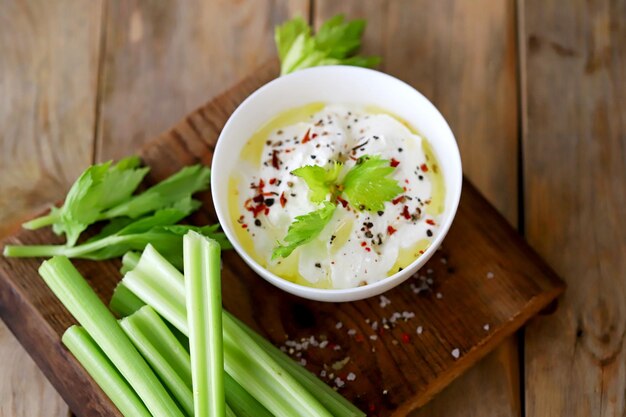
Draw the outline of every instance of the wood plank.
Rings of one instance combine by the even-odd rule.
[[[517,72],[514,1],[483,0],[470,2],[454,0],[438,1],[342,1],[317,0],[315,11],[316,25],[334,14],[343,13],[350,18],[364,18],[369,22],[365,33],[364,52],[382,56],[381,69],[410,83],[432,100],[449,122],[460,146],[465,174],[514,226],[518,221],[517,204],[518,198],[517,173],[518,123]],[[432,416],[477,415],[520,416],[518,351],[516,342],[512,338],[478,366],[471,370],[416,415]],[[489,391],[489,402],[481,399]]]
[[[624,74],[626,63],[626,2],[603,0],[570,2],[526,0],[522,3],[525,22],[522,38],[526,48],[527,103],[524,142],[525,209],[528,240],[568,282],[568,290],[557,313],[550,318],[531,324],[526,333],[526,399],[528,416],[564,415],[571,416],[620,416],[625,414],[626,368],[625,332],[626,326],[626,177],[626,81]]]
[[[273,30],[275,25],[296,14],[308,17],[309,2],[301,0],[250,0],[233,2],[229,0],[166,2],[133,0],[124,2],[112,1],[107,3],[106,52],[103,68],[101,88],[101,106],[97,144],[97,160],[105,160],[124,156],[171,126],[185,115],[250,72],[275,53],[273,42]]]
[[[0,236],[10,232],[9,224],[17,225],[30,212],[61,198],[73,180],[91,161],[94,135],[96,86],[101,13],[101,1],[78,3],[67,1],[29,1],[5,1],[0,8],[0,57],[0,179]],[[0,379],[0,415],[18,417],[46,415],[51,416],[67,416],[67,407],[51,386],[4,326],[0,324],[0,362],[3,370]]]
[[[304,354],[308,368],[317,373],[326,365],[350,356],[349,362],[340,372],[355,372],[356,380],[346,384],[341,392],[365,410],[374,405],[378,416],[400,416],[423,404],[460,374],[479,360],[557,296],[563,289],[556,277],[499,214],[480,195],[472,185],[466,182],[457,218],[441,251],[427,265],[425,274],[433,280],[431,290],[416,294],[411,287],[416,278],[387,293],[392,307],[381,307],[377,298],[351,303],[319,303],[298,298],[280,291],[255,275],[233,251],[224,254],[223,297],[225,307],[260,331],[277,345],[285,343],[286,337],[297,340],[306,337],[323,335],[342,350],[310,349]],[[38,259],[0,259],[0,298],[0,313],[73,408],[82,416],[108,416],[111,405],[98,391],[90,389],[90,381],[55,339],[73,321],[37,275]],[[223,124],[236,105],[257,86],[276,75],[274,64],[255,72],[254,76],[190,115],[142,152],[143,160],[152,167],[149,181],[159,180],[185,165],[199,161],[210,164],[212,149]],[[104,300],[108,298],[118,277],[115,271],[120,262],[83,262],[75,263]],[[375,333],[368,322],[380,321],[398,310],[415,312],[415,318],[397,323],[373,340],[368,337]],[[210,194],[199,195],[205,207],[190,219],[197,224],[213,220]],[[49,232],[20,233],[9,242],[34,243],[53,239]],[[423,333],[418,335],[415,328],[423,325]],[[353,337],[348,332],[350,328],[358,331]],[[339,320],[345,325],[341,329],[335,325]],[[459,348],[459,359],[451,353]],[[488,272],[494,272],[493,280],[488,278]]]

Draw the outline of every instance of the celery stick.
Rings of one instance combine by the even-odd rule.
[[[225,399],[223,378],[224,370],[224,357],[222,337],[222,319],[220,247],[218,243],[190,230],[183,238],[184,275],[186,292],[186,302],[189,337],[194,398],[194,416],[199,417],[223,417],[225,413]]]
[[[68,310],[86,330],[100,348],[134,389],[152,414],[158,416],[179,417],[184,416],[151,369],[130,341],[112,314],[100,300],[97,295],[68,259],[64,257],[54,257],[42,263],[39,269],[39,273],[50,288]]]
[[[239,417],[274,417],[271,413],[226,372],[224,374],[224,381],[226,400],[228,406],[231,407],[235,414]]]
[[[367,415],[308,370],[297,363],[266,339],[257,333],[231,314],[224,310],[224,314],[230,317],[262,348],[278,363],[290,373],[298,382],[312,393],[334,416],[357,417],[364,417]]]
[[[133,313],[146,304],[132,292],[121,282],[115,288],[108,307],[119,317],[125,317]]]
[[[186,352],[161,319],[150,306],[144,306],[136,312],[120,321],[121,326],[135,346],[157,374],[181,406],[187,415],[194,415],[193,393],[187,382],[190,380],[189,365],[188,361],[178,359],[185,358]]]
[[[185,304],[185,288],[183,275],[154,249],[152,245],[148,245],[144,251],[139,262],[136,267],[125,275],[122,281],[124,285],[143,301],[154,308],[159,314],[187,336],[188,336],[188,329]]]
[[[126,273],[135,268],[141,256],[141,253],[137,252],[130,251],[123,255],[122,260],[122,266],[120,272],[122,275]]]
[[[62,341],[79,362],[125,417],[152,417],[144,404],[89,335],[82,327],[76,326],[72,326],[66,330],[62,337]]]

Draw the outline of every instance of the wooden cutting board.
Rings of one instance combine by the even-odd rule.
[[[259,277],[232,251],[224,254],[223,285],[225,307],[304,364],[372,416],[400,416],[423,404],[554,300],[564,289],[564,284],[482,196],[466,180],[456,219],[442,247],[417,275],[383,296],[350,303],[323,303],[304,300],[278,290]],[[79,417],[120,416],[119,412],[60,343],[60,335],[75,321],[47,288],[36,271],[42,259],[0,259],[0,316]],[[277,64],[269,63],[241,82],[189,115],[170,131],[157,138],[140,152],[144,162],[152,168],[147,183],[157,182],[186,165],[200,162],[210,166],[214,146],[221,129],[236,106],[253,91],[276,76]],[[75,261],[76,265],[107,304],[119,278],[119,260],[101,262]],[[15,244],[39,244],[61,241],[48,230],[32,232],[21,231],[4,242]],[[205,207],[190,220],[195,223],[215,222],[210,193],[200,195]]]

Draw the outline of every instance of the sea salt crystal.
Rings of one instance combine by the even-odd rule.
[[[456,348],[452,350],[451,353],[454,358],[457,359],[460,357],[460,350],[457,348]]]
[[[494,273],[492,272],[487,272],[486,276],[488,280],[489,279],[493,279],[494,277]]]
[[[343,327],[343,323],[341,322],[337,322],[335,326],[336,329],[341,329]]]
[[[356,330],[354,329],[349,329],[347,333],[349,334],[347,335],[354,336],[356,334]]]
[[[418,326],[416,330],[417,334],[419,335],[423,333],[423,328],[422,326]]]
[[[326,340],[323,341],[319,343],[319,348],[323,349],[324,348],[328,345],[329,342]]]
[[[325,378],[327,374],[326,370],[321,370],[320,375],[320,377],[324,378],[324,376]]]
[[[356,379],[356,375],[352,372],[351,372],[347,375],[346,379],[349,381],[354,381]]]
[[[336,377],[334,381],[336,386],[339,388],[342,388],[345,384],[345,383],[340,377]]]
[[[378,336],[376,335],[371,335],[368,337],[372,340],[377,340]]]
[[[383,295],[381,295],[379,299],[380,299],[380,306],[381,308],[385,308],[387,305],[391,304],[391,302],[388,298]]]
[[[443,296],[441,292],[437,292],[436,294],[436,298],[438,299],[442,299],[443,297]]]
[[[489,324],[485,324],[483,327],[483,328],[485,331],[489,331],[490,330],[490,326]]]

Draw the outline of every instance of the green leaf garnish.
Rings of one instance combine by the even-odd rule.
[[[395,179],[388,177],[396,169],[390,165],[390,161],[379,157],[379,156],[367,156],[360,157],[357,163],[346,175],[342,184],[337,181],[343,166],[340,162],[335,162],[327,168],[311,165],[296,169],[291,173],[305,180],[310,190],[309,199],[315,203],[323,202],[325,207],[304,215],[296,217],[294,222],[290,225],[287,235],[284,239],[285,244],[277,246],[272,253],[272,259],[288,257],[297,247],[306,244],[321,232],[332,216],[338,199],[343,194],[350,205],[357,210],[378,211],[384,209],[384,202],[390,201],[403,191]],[[330,201],[324,201],[330,195]]]
[[[138,168],[139,162],[139,157],[128,157],[111,166],[111,161],[91,166],[85,170],[72,186],[69,191],[62,207],[58,208],[52,208],[49,214],[30,221],[23,225],[28,229],[36,229],[46,226],[52,226],[55,233],[59,235],[66,234],[67,246],[73,246],[82,232],[91,224],[98,220],[102,212],[129,199],[150,168]]]
[[[148,189],[142,193],[133,197],[124,203],[116,206],[104,213],[102,217],[107,219],[115,217],[126,216],[133,218],[139,217],[151,212],[165,208],[174,204],[181,200],[186,198],[197,192],[208,188],[210,179],[210,170],[200,164],[186,167],[171,176]]]
[[[335,204],[325,201],[320,209],[314,211],[301,216],[297,216],[294,221],[289,227],[287,234],[283,240],[283,244],[279,245],[273,250],[272,259],[288,257],[296,248],[309,242],[319,234],[330,220],[336,208]]]
[[[403,191],[395,179],[389,177],[393,172],[395,168],[391,166],[389,160],[382,159],[378,156],[364,156],[359,159],[357,163],[347,174],[343,182],[343,192],[351,206],[360,210],[377,211],[384,209],[384,202],[391,200]]]
[[[316,35],[312,35],[310,26],[300,17],[295,18],[275,28],[275,40],[281,64],[281,75],[287,74],[300,69],[324,65],[347,65],[373,67],[380,62],[380,57],[357,57],[353,55],[360,49],[362,35],[366,25],[365,21],[360,19],[344,22],[344,15],[336,15],[327,21],[321,26]]]
[[[327,168],[323,168],[319,166],[312,165],[299,168],[291,172],[293,174],[303,179],[307,184],[310,190],[310,201],[317,203],[324,201],[328,195],[333,193],[336,185],[337,180],[343,166],[343,164],[339,162],[335,162]]]

